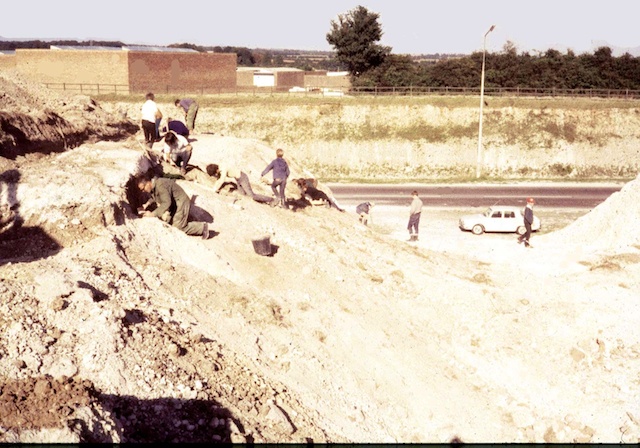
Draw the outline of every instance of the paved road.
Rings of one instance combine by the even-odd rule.
[[[385,205],[406,205],[410,200],[411,191],[417,190],[425,205],[430,206],[457,207],[479,207],[492,205],[496,203],[507,205],[525,205],[526,197],[534,197],[537,206],[560,208],[593,208],[608,198],[611,194],[620,190],[624,184],[557,184],[503,185],[460,185],[390,184],[348,184],[328,183],[339,204],[350,205],[370,201]]]

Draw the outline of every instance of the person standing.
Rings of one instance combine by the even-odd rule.
[[[141,124],[144,134],[145,142],[148,147],[152,148],[153,144],[159,136],[158,131],[158,124],[162,117],[162,114],[155,102],[155,97],[153,93],[150,92],[146,94],[146,100],[141,109]]]
[[[192,153],[192,146],[184,136],[176,134],[174,131],[170,131],[164,136],[165,144],[162,153],[163,153],[163,157],[167,162],[175,164],[180,170],[182,176],[186,175],[186,170],[187,164],[191,157]]]
[[[154,211],[145,210],[140,212],[142,217],[154,217],[159,218],[177,228],[189,235],[201,235],[203,239],[208,239],[209,235],[208,222],[200,222],[188,221],[190,210],[190,199],[183,189],[172,179],[153,177],[147,174],[143,174],[136,178],[136,184],[140,190],[151,195],[151,199],[156,203],[157,207]]]
[[[290,175],[289,167],[286,161],[283,157],[284,153],[283,149],[276,149],[276,158],[265,168],[261,174],[261,177],[265,176],[269,171],[273,170],[273,181],[271,186],[274,196],[279,199],[280,206],[288,210],[288,205],[286,204],[285,191],[288,176]],[[277,187],[279,187],[279,191],[278,193]]]
[[[413,198],[410,207],[409,214],[408,229],[410,237],[409,241],[418,241],[419,229],[419,225],[423,203],[419,197],[418,193],[415,189],[412,193]]]
[[[279,201],[276,198],[254,193],[249,179],[246,173],[235,167],[212,164],[206,166],[206,170],[209,175],[218,179],[214,186],[214,190],[217,194],[225,183],[232,183],[236,184],[239,192],[251,198],[255,201],[261,203],[268,203],[274,205]]]
[[[185,115],[185,120],[187,128],[191,134],[194,132],[195,124],[196,117],[198,112],[198,103],[194,99],[188,98],[181,99],[176,99],[174,103],[176,107],[182,109]]]
[[[366,226],[368,226],[371,210],[375,206],[374,202],[366,202],[359,204],[356,208],[356,212],[359,216],[359,221]]]
[[[519,244],[523,242],[527,248],[531,247],[530,242],[530,238],[532,230],[532,224],[534,219],[533,210],[533,206],[536,201],[532,198],[528,198],[527,203],[524,209],[523,213],[524,217],[525,233],[518,238],[518,242]]]

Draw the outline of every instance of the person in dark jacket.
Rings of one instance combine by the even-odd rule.
[[[317,188],[317,181],[314,179],[307,179],[302,178],[298,179],[294,179],[294,182],[299,188],[303,197],[307,197],[312,200],[319,201],[321,200],[325,202],[329,208],[333,207],[342,212],[346,211],[341,207],[340,207],[334,199],[329,197],[326,193],[322,191]]]
[[[151,195],[151,199],[156,203],[157,207],[154,211],[145,210],[140,210],[141,217],[154,217],[159,218],[184,232],[189,235],[201,235],[203,239],[208,239],[209,235],[208,222],[200,222],[188,221],[190,209],[190,199],[183,189],[172,179],[152,177],[147,174],[139,176],[136,180],[136,184],[140,190]]]
[[[276,158],[265,168],[261,174],[261,177],[265,176],[269,171],[273,170],[273,181],[271,184],[272,191],[276,198],[279,198],[281,208],[282,207],[288,209],[288,205],[286,204],[285,191],[287,180],[290,174],[289,166],[283,156],[285,152],[281,149],[276,149]],[[278,193],[277,187],[279,187],[279,191]]]
[[[189,135],[189,131],[186,125],[182,121],[176,120],[169,118],[167,122],[167,125],[162,128],[163,132],[167,132],[172,131],[177,134],[183,136],[188,139]]]
[[[366,202],[359,204],[356,208],[356,212],[359,216],[359,221],[366,226],[367,226],[370,219],[370,215],[371,211],[375,204],[372,202]]]
[[[529,242],[532,230],[533,216],[533,206],[536,201],[532,198],[528,198],[526,206],[524,210],[524,215],[525,233],[518,238],[518,242],[519,244],[523,242],[527,248],[531,247],[530,242]]]

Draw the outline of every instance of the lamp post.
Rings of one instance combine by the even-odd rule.
[[[488,34],[494,30],[495,26],[496,25],[492,25],[488,31],[484,34],[481,78],[480,99],[479,122],[478,146],[477,151],[476,179],[480,177],[482,156],[482,133],[483,117],[484,95],[485,64],[486,40]]]

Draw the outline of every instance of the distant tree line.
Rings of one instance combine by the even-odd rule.
[[[396,55],[391,52],[391,48],[378,45],[382,32],[378,14],[359,6],[333,20],[325,39],[335,48],[337,61],[350,72],[353,86],[382,87],[462,87],[471,88],[479,86],[482,61],[482,52],[477,52],[457,58],[447,58],[434,63],[430,61],[418,61],[408,55]],[[625,54],[620,57],[613,57],[610,47],[599,47],[594,53],[577,55],[572,51],[562,54],[556,50],[550,49],[543,53],[533,56],[526,52],[518,54],[515,44],[508,42],[500,53],[485,53],[485,87],[583,89],[640,89],[640,58]]]
[[[18,49],[48,49],[52,46],[94,46],[117,47],[121,47],[125,45],[124,43],[117,41],[88,41],[66,40],[43,41],[39,40],[30,40],[28,41],[0,41],[0,51],[10,51]]]
[[[485,66],[485,87],[581,89],[625,89],[636,90],[640,89],[640,58],[628,54],[618,57],[612,56],[612,50],[608,47],[600,47],[593,54],[587,53],[576,55],[572,51],[562,54],[556,50],[550,49],[542,54],[533,56],[527,53],[517,54],[515,48],[511,47],[500,53],[486,53]],[[378,65],[360,74],[352,76],[353,85],[358,86],[396,87],[405,86],[438,87],[463,87],[470,88],[479,87],[482,61],[482,52],[475,52],[468,56],[443,60],[434,64],[414,63],[409,56],[390,54]]]

